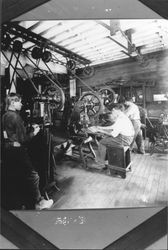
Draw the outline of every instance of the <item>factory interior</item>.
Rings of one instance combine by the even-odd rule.
[[[0,38],[1,42],[0,59],[1,104],[0,108],[1,116],[1,216],[0,249],[101,249],[150,250],[167,249],[168,160],[168,1],[164,0],[48,0],[2,0]]]
[[[10,93],[18,93],[22,98],[22,108],[20,114],[27,130],[31,130],[34,123],[39,125],[40,131],[27,145],[33,164],[40,178],[40,190],[45,199],[53,199],[52,210],[63,209],[121,208],[126,207],[145,207],[159,205],[167,205],[168,186],[167,182],[168,170],[167,166],[168,134],[168,71],[168,22],[165,18],[155,19],[114,19],[106,18],[84,19],[80,18],[66,19],[53,18],[54,1],[49,1],[47,6],[51,15],[51,20],[35,19],[36,13],[42,17],[43,13],[41,5],[28,12],[18,13],[18,20],[10,9],[3,18],[2,27],[1,54],[1,118],[6,111],[5,100]],[[144,154],[138,153],[135,141],[132,151],[129,147],[112,148],[107,150],[107,167],[102,169],[96,162],[96,152],[99,142],[104,136],[88,129],[93,126],[107,126],[106,113],[112,105],[118,104],[124,98],[131,98],[142,112],[141,129],[144,146]],[[16,181],[14,173],[13,183],[6,180],[10,189],[8,198],[2,187],[2,196],[4,196],[4,206],[8,209],[27,209],[19,193],[13,194]],[[5,161],[2,154],[2,169],[5,168]],[[7,149],[2,146],[3,152]]]

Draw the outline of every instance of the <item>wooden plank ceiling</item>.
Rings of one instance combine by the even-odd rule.
[[[168,21],[163,19],[112,19],[108,18],[103,20],[101,19],[79,19],[82,7],[85,13],[89,18],[92,12],[99,13],[100,10],[104,10],[105,16],[109,16],[110,12],[114,10],[114,6],[118,6],[115,0],[102,2],[98,0],[91,0],[90,2],[78,1],[71,1],[67,2],[67,0],[58,1],[48,0],[35,0],[31,1],[21,0],[3,0],[2,11],[2,22],[4,23],[9,20],[17,20],[20,26],[49,41],[58,46],[60,46],[80,57],[84,58],[90,65],[96,65],[122,59],[135,59],[140,55],[144,55],[148,53],[164,50],[168,48]],[[67,58],[59,53],[52,53],[53,59],[66,65]],[[35,45],[27,39],[21,37],[24,49],[28,49],[30,53]],[[71,12],[75,14],[73,20],[66,20],[70,13]],[[20,37],[12,34],[12,40],[14,41]],[[85,65],[78,61],[77,67],[80,68]],[[19,16],[23,22],[15,18]],[[40,19],[36,19],[36,14],[40,17]],[[41,20],[45,17],[50,17],[45,20]],[[59,19],[63,15],[65,19]],[[79,18],[75,20],[74,18]]]
[[[118,60],[122,60],[130,58],[132,60],[137,59],[138,55],[145,55],[149,53],[168,49],[168,21],[163,19],[153,19],[115,20],[106,19],[104,20],[43,20],[23,21],[19,22],[19,25],[26,30],[35,34],[66,50],[71,52],[79,57],[84,58],[91,65],[96,65]],[[63,54],[52,51],[52,59],[66,65],[67,59]],[[30,39],[23,37],[23,48],[31,52],[35,45]],[[80,68],[86,63],[81,64],[79,59],[76,67]],[[11,35],[13,40],[18,39],[15,33]]]

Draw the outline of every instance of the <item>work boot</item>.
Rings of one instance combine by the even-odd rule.
[[[35,209],[38,210],[48,209],[52,207],[51,206],[53,205],[53,200],[51,199],[48,200],[42,199],[40,202],[35,205]]]

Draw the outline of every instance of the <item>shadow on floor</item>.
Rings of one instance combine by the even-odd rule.
[[[54,201],[54,205],[53,205],[52,209],[57,206],[59,202],[65,200],[67,196],[70,188],[73,182],[74,178],[75,177],[67,177],[69,178],[64,178],[60,180],[57,182],[57,186],[58,186],[60,190],[56,190],[56,188],[54,192],[52,192],[51,197]]]

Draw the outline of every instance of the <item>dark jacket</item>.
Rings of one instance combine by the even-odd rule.
[[[32,132],[28,134],[27,135],[26,129],[24,125],[24,123],[21,117],[17,111],[13,111],[9,110],[3,115],[2,120],[2,127],[3,131],[6,131],[9,143],[10,142],[19,142],[20,144],[24,144],[28,141],[33,137],[33,133]]]

